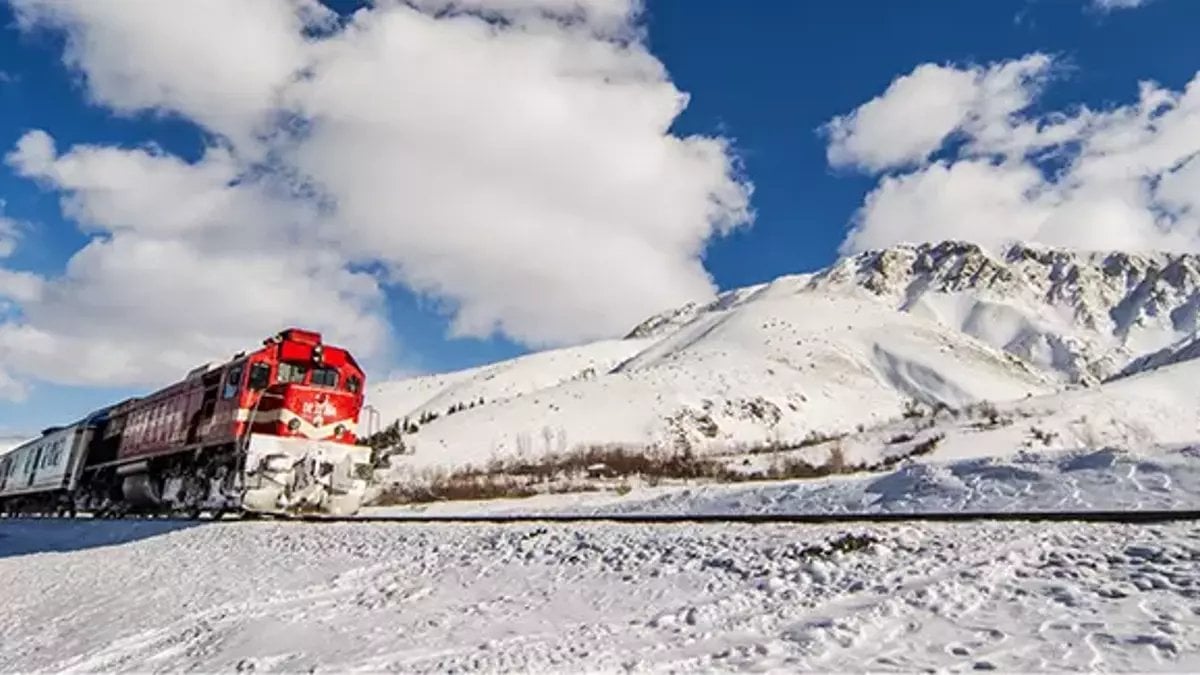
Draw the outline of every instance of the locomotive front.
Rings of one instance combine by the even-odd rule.
[[[321,343],[320,335],[291,328],[265,341],[264,347],[248,359],[247,397],[238,422],[245,425],[238,433],[247,437],[243,509],[268,513],[314,512],[334,515],[355,513],[362,503],[371,474],[370,449],[356,444],[355,432],[364,401],[365,374],[347,351]]]

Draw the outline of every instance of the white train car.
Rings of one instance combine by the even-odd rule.
[[[56,502],[58,497],[68,494],[74,490],[79,479],[94,428],[86,420],[67,427],[49,429],[39,438],[27,442],[0,456],[0,511],[21,510],[28,506],[52,507]]]

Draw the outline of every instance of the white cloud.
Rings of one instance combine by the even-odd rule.
[[[1137,8],[1147,4],[1152,0],[1092,0],[1091,6],[1095,9],[1104,12],[1108,12],[1116,10]]]
[[[11,402],[18,403],[25,400],[28,395],[28,388],[24,383],[15,379],[7,372],[3,369],[0,369],[0,400],[5,400]],[[0,453],[6,448],[0,447]],[[4,445],[1,441],[0,445]]]
[[[312,326],[334,339],[353,343],[367,356],[378,350],[388,331],[378,316],[380,291],[374,278],[346,271],[341,259],[325,250],[320,240],[304,241],[303,233],[317,217],[299,204],[272,193],[269,182],[233,184],[238,174],[228,154],[216,149],[192,165],[168,155],[83,145],[59,156],[49,135],[36,131],[25,135],[6,159],[16,171],[62,190],[64,210],[85,226],[105,232],[73,256],[62,276],[46,279],[26,274],[26,292],[10,296],[20,304],[24,320],[0,324],[0,352],[10,371],[62,384],[146,384],[178,377],[202,358],[226,356],[288,325]]]
[[[5,201],[0,198],[0,260],[8,257],[12,254],[16,247],[18,237],[19,229],[18,223],[4,214]]]
[[[980,68],[958,68],[959,73],[973,73],[972,82],[993,93],[975,100],[991,101],[982,108],[973,108],[955,128],[962,143],[947,143],[948,134],[933,143],[927,130],[906,128],[902,115],[868,118],[872,124],[831,140],[830,153],[841,152],[858,168],[883,175],[853,219],[853,227],[842,247],[847,252],[902,242],[958,238],[995,246],[1014,239],[1087,249],[1166,250],[1200,250],[1200,173],[1192,160],[1200,151],[1200,73],[1183,92],[1171,92],[1151,83],[1141,84],[1136,102],[1099,111],[1080,106],[1068,112],[1032,114],[1028,111],[1044,83],[1037,73],[1047,72],[1053,64],[1024,58]],[[927,91],[894,87],[865,105],[877,111],[920,110]],[[907,153],[907,163],[892,161],[864,140],[888,128],[892,147],[921,147],[921,154]]]
[[[86,90],[94,101],[126,115],[148,110],[181,113],[217,133],[227,136],[243,151],[258,149],[249,143],[257,132],[265,132],[279,87],[305,66],[306,41],[301,29],[324,23],[329,13],[315,0],[203,0],[181,3],[152,0],[125,0],[116,4],[83,0],[12,0],[19,27],[27,31],[42,27],[65,31],[67,38],[63,61],[86,76]]]
[[[715,292],[699,258],[708,240],[749,221],[749,185],[737,177],[735,159],[722,138],[674,136],[667,130],[688,101],[637,35],[635,0],[416,0],[417,7],[391,2],[356,12],[344,25],[334,25],[307,0],[263,0],[248,11],[239,0],[209,0],[184,11],[149,0],[139,12],[105,3],[16,0],[21,27],[66,31],[68,63],[84,73],[93,100],[127,114],[148,110],[185,116],[214,133],[214,144],[194,163],[157,150],[80,145],[60,153],[46,132],[28,133],[8,157],[13,169],[62,193],[64,212],[97,237],[74,256],[63,276],[38,280],[39,293],[24,293],[21,320],[0,324],[0,363],[52,381],[122,384],[178,375],[199,354],[218,354],[287,323],[325,327],[361,352],[381,349],[389,331],[380,317],[381,279],[350,271],[362,264],[382,263],[385,278],[437,299],[450,311],[455,335],[486,336],[498,331],[531,345],[560,344],[621,333],[649,313]]]
[[[627,34],[631,27],[631,19],[639,14],[642,8],[642,0],[406,0],[412,5],[427,13],[438,14],[449,12],[467,12],[490,16],[502,17],[510,21],[526,24],[544,19],[559,21],[573,21],[576,26],[601,34]]]
[[[861,225],[852,231],[845,244],[848,251],[879,248],[900,242],[915,242],[961,238],[964,228],[969,227],[976,237],[994,245],[1032,237],[1052,206],[1044,195],[1036,194],[1042,178],[1035,169],[1024,164],[996,165],[980,160],[967,160],[953,163],[938,161],[920,171],[897,176],[886,176],[868,197],[858,215]]]
[[[685,101],[668,81],[659,62],[640,49],[563,36],[558,29],[499,33],[478,20],[441,22],[401,9],[362,16],[341,35],[320,45],[313,77],[288,90],[289,100],[312,124],[308,137],[288,154],[288,161],[325,188],[339,203],[337,225],[357,256],[375,255],[387,261],[406,285],[451,298],[459,305],[454,330],[463,335],[486,335],[494,329],[536,345],[618,334],[650,312],[712,291],[698,256],[707,238],[745,219],[746,191],[730,179],[731,164],[721,141],[703,138],[677,139],[664,133]],[[366,87],[374,88],[368,108],[360,104]],[[405,63],[422,63],[422,68],[397,67]]]
[[[26,302],[36,299],[41,291],[40,277],[27,272],[15,271],[0,265],[0,316],[2,316],[12,302]],[[0,261],[4,261],[13,254],[25,229],[24,225],[4,214],[6,205],[6,201],[0,198]]]
[[[995,141],[997,127],[1005,127],[1010,116],[1028,105],[1031,98],[1049,73],[1051,61],[1045,54],[1031,54],[1025,58],[988,67],[959,68],[923,63],[910,73],[894,80],[884,93],[846,115],[837,116],[823,128],[830,138],[827,154],[829,163],[836,167],[852,166],[870,170],[883,170],[924,162],[953,134],[961,131],[984,140]]]

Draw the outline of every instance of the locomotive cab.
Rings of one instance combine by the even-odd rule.
[[[284,437],[295,437],[355,444],[359,412],[362,406],[364,374],[351,355],[340,348],[323,345],[318,334],[290,329],[264,342],[264,348],[248,358],[245,388],[246,405],[251,432]]]
[[[244,372],[231,377],[234,388],[241,387],[239,421],[245,420],[240,432],[248,436],[247,459],[252,467],[245,501],[250,508],[267,511],[278,508],[282,498],[294,509],[313,489],[326,495],[321,510],[332,513],[356,511],[371,472],[369,448],[357,445],[355,432],[364,398],[364,373],[350,354],[341,348],[323,344],[319,334],[290,328],[264,341],[263,346],[239,364]],[[279,485],[288,485],[288,496],[280,492]]]

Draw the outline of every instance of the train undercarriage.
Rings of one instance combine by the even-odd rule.
[[[351,515],[360,509],[371,475],[370,448],[346,444],[253,434],[246,443],[197,448],[156,457],[126,462],[84,467],[78,490],[64,489],[10,497],[0,502],[0,514],[66,517],[85,515],[101,518],[146,517],[220,517],[229,513],[245,516]]]

